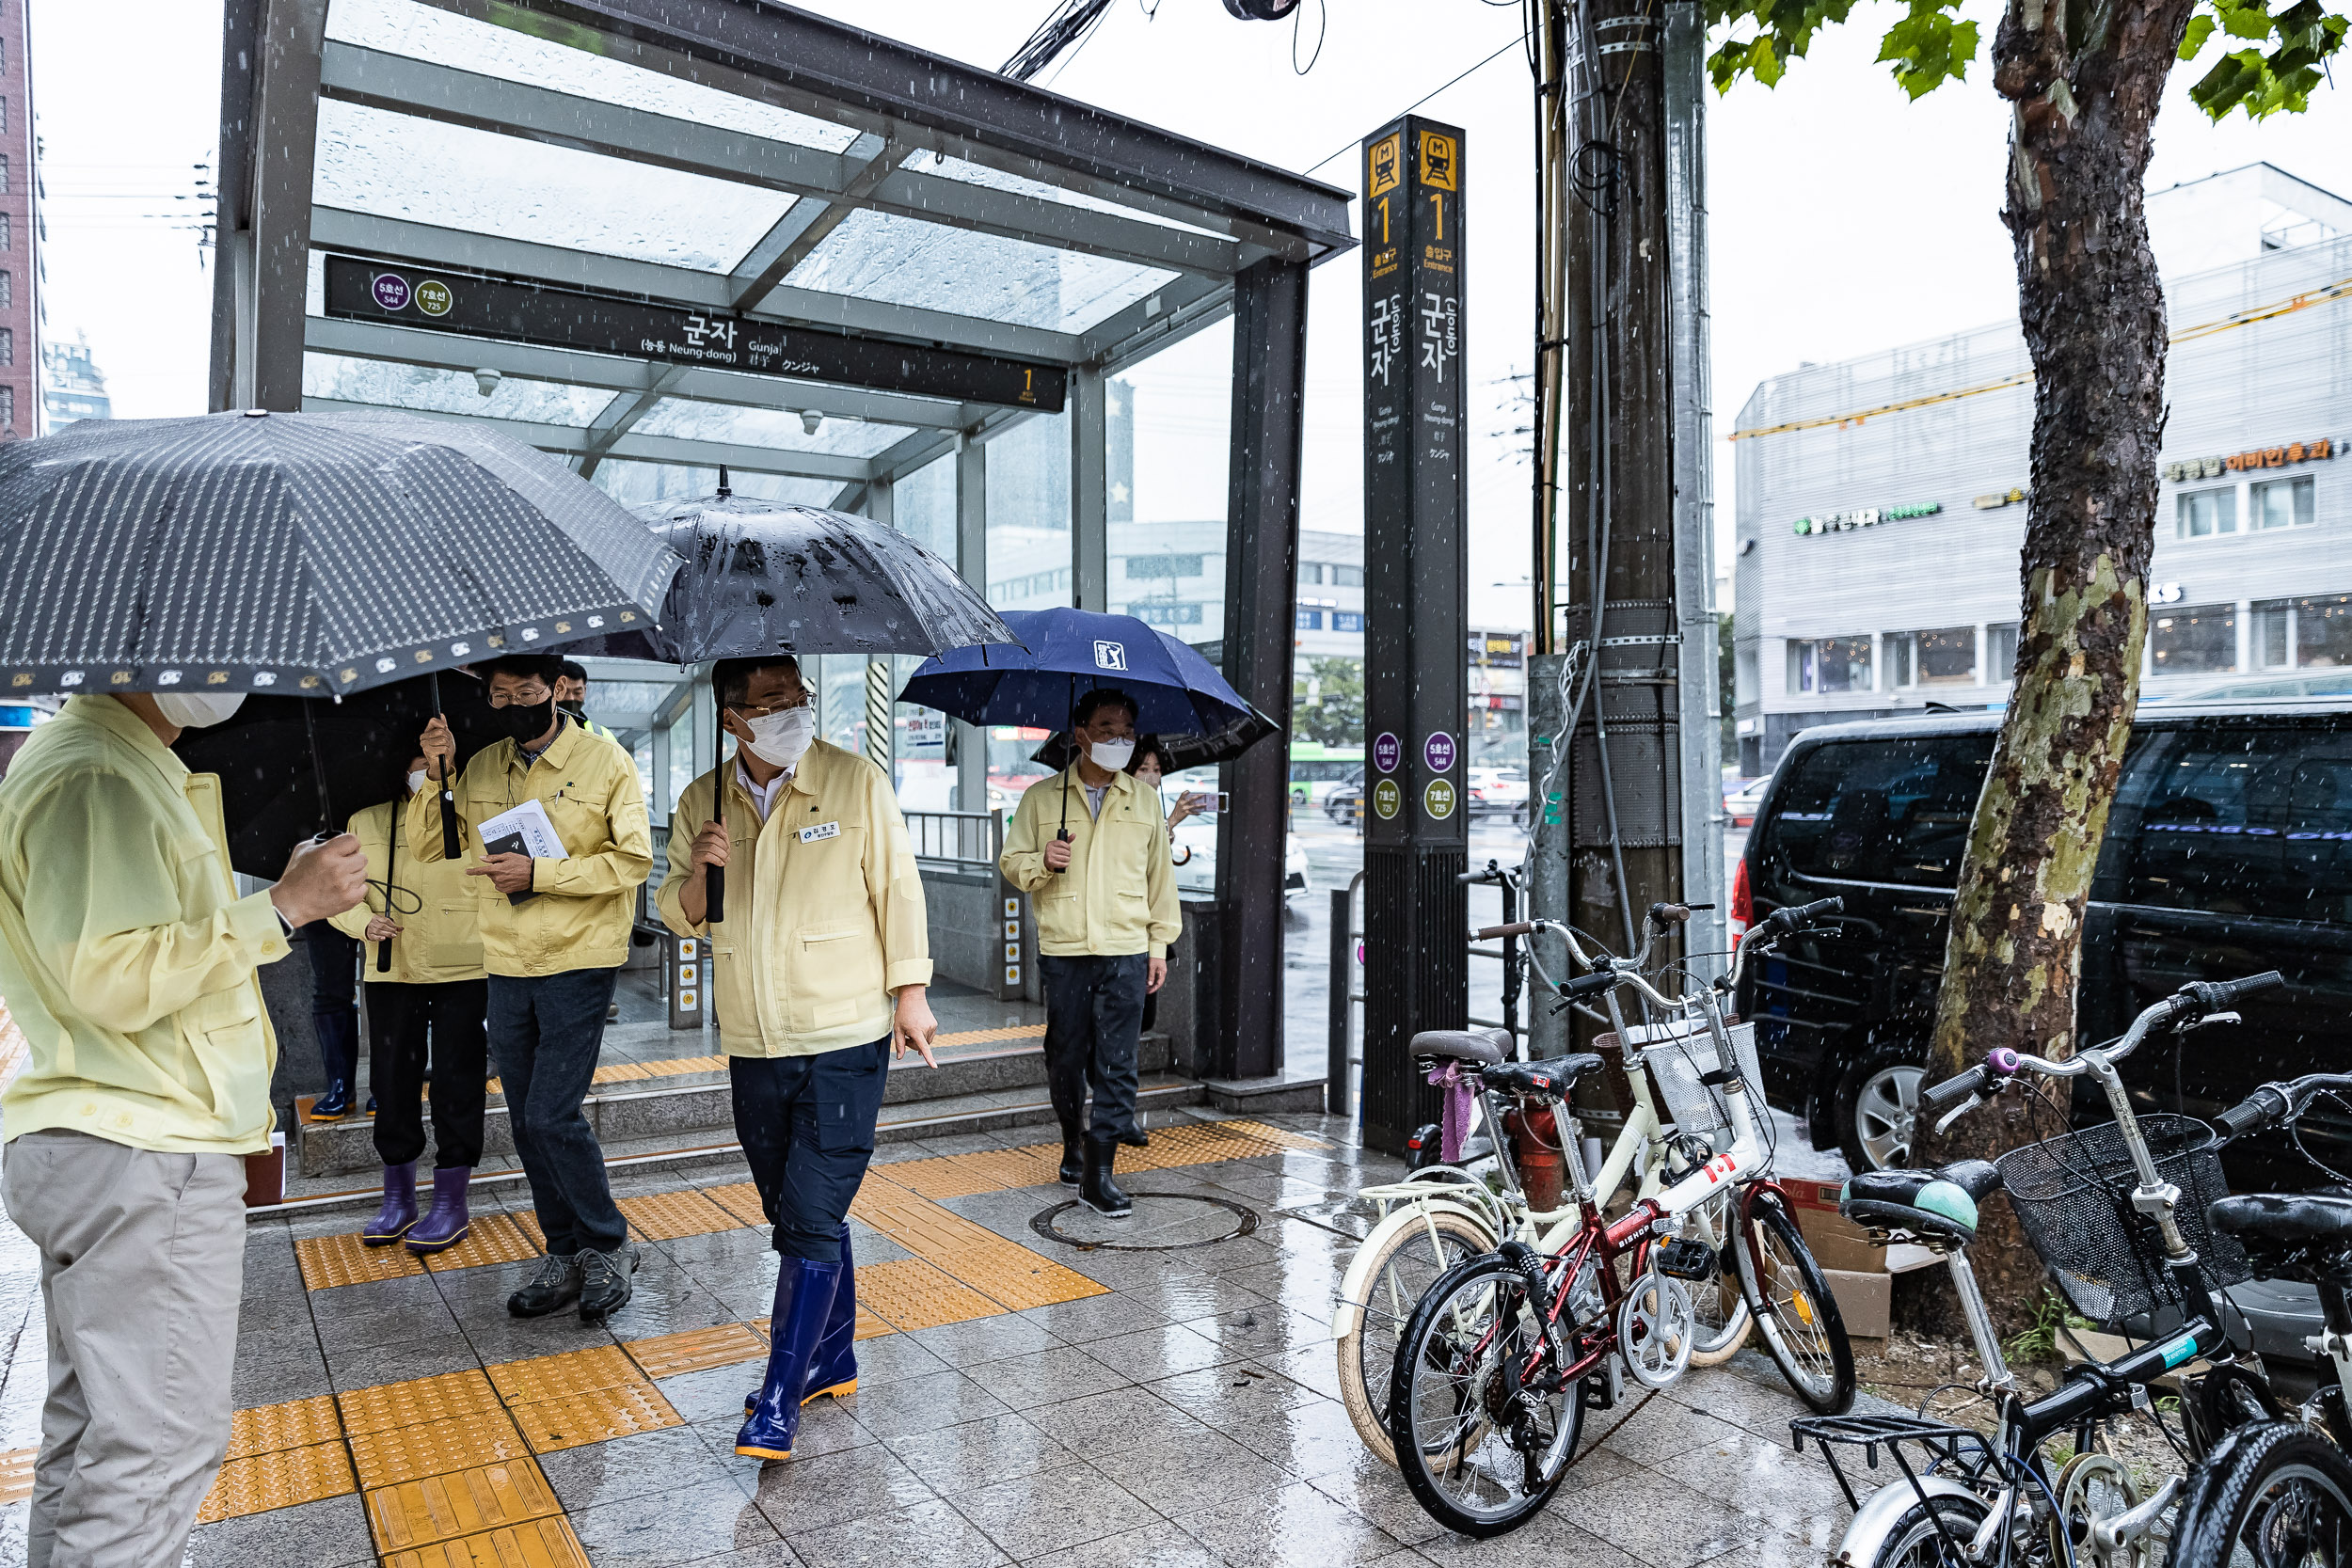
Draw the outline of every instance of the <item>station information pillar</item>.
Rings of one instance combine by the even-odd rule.
[[[1364,269],[1367,763],[1365,953],[1366,1003],[1361,1116],[1367,1144],[1398,1153],[1414,1128],[1438,1118],[1438,1098],[1414,1070],[1408,1041],[1418,1030],[1467,1028],[1467,855],[1466,487],[1464,407],[1464,138],[1461,130],[1408,115],[1365,140]]]

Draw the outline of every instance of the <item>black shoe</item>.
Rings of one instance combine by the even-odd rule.
[[[1122,1135],[1119,1141],[1125,1146],[1137,1148],[1150,1148],[1151,1140],[1148,1132],[1139,1122],[1128,1132]]]
[[[538,1274],[507,1300],[509,1314],[520,1318],[533,1318],[549,1315],[579,1298],[582,1291],[580,1255],[563,1256],[547,1256]]]
[[[1084,1171],[1084,1157],[1081,1141],[1065,1136],[1057,1179],[1061,1184],[1073,1187],[1080,1185]]]
[[[1111,1218],[1126,1218],[1132,1213],[1133,1204],[1128,1195],[1117,1185],[1112,1173],[1119,1140],[1088,1138],[1085,1148],[1085,1164],[1080,1188],[1081,1198],[1091,1208]]]
[[[324,1092],[314,1099],[310,1115],[311,1121],[318,1122],[340,1120],[350,1114],[351,1099],[348,1085],[342,1079],[329,1080]]]
[[[640,1264],[637,1249],[626,1243],[610,1254],[584,1249],[580,1255],[580,1275],[578,1314],[582,1323],[601,1323],[611,1312],[628,1305],[633,1291],[630,1276]]]

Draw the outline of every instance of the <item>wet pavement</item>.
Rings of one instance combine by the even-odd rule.
[[[520,1191],[484,1202],[472,1239],[427,1270],[400,1253],[360,1249],[353,1212],[257,1219],[248,1235],[231,1453],[191,1545],[194,1565],[451,1564],[980,1565],[1498,1563],[1574,1560],[1582,1568],[1817,1563],[1845,1518],[1828,1472],[1787,1447],[1795,1401],[1754,1352],[1588,1422],[1588,1451],[1545,1514],[1509,1538],[1480,1544],[1439,1530],[1358,1441],[1338,1397],[1328,1307],[1365,1218],[1348,1203],[1358,1186],[1399,1173],[1319,1116],[1230,1119],[1200,1112],[1158,1119],[1151,1149],[1121,1151],[1137,1218],[1113,1230],[1051,1180],[1057,1149],[1016,1132],[884,1147],[852,1212],[860,1304],[859,1386],[851,1398],[811,1405],[794,1459],[766,1465],[732,1454],[743,1393],[757,1381],[775,1263],[741,1171],[628,1175],[614,1182],[644,1254],[633,1302],[603,1326],[508,1318],[503,1298],[533,1270],[537,1236]],[[10,1349],[0,1423],[0,1564],[23,1562],[29,1467],[43,1390],[43,1328],[33,1248],[0,1223],[0,1330]]]

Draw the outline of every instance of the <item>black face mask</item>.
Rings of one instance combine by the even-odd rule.
[[[519,745],[528,745],[543,736],[554,721],[554,705],[550,697],[533,705],[512,705],[492,709],[496,723]]]

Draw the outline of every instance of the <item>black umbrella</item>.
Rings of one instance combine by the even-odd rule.
[[[768,655],[922,653],[976,644],[1018,642],[1010,629],[952,566],[889,525],[849,514],[733,495],[723,468],[715,497],[638,509],[656,533],[684,560],[655,629],[617,635],[577,649],[614,657],[649,657],[678,664]],[[711,866],[705,871],[708,920],[724,918],[724,871]],[[713,819],[723,819],[724,790],[714,788]]]
[[[1248,717],[1235,721],[1213,734],[1152,734],[1149,736],[1167,755],[1166,771],[1175,773],[1232,761],[1257,741],[1278,729],[1253,710]],[[1057,731],[1032,754],[1032,760],[1057,771],[1067,769],[1078,756],[1070,731]]]
[[[643,626],[655,617],[678,562],[628,512],[553,459],[480,425],[398,413],[288,414],[257,412],[173,420],[81,422],[56,436],[0,446],[0,673],[15,694],[184,689],[342,696],[429,670]]]

